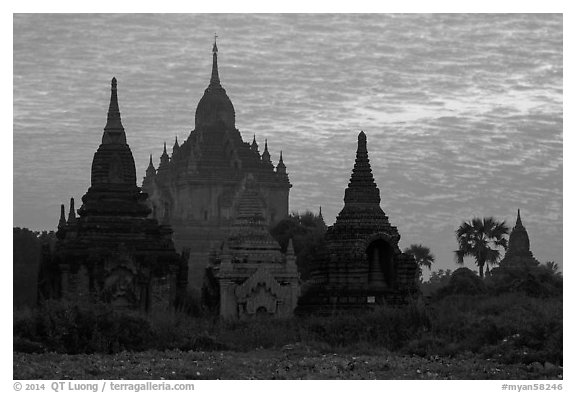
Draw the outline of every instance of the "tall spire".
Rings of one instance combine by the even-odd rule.
[[[113,77],[111,83],[111,94],[106,126],[105,125],[102,141],[103,144],[118,143],[126,144],[126,138],[120,115],[117,92],[117,81],[115,77]]]
[[[267,139],[265,139],[265,146],[264,151],[262,154],[262,160],[263,162],[268,164],[269,162],[271,165],[271,161],[270,156],[267,145]]]
[[[175,140],[175,142],[173,146],[172,153],[172,157],[174,157],[175,153],[178,151],[180,146],[179,145],[178,140],[176,135]]]
[[[375,204],[379,205],[380,199],[379,190],[376,185],[373,177],[367,151],[367,141],[365,133],[361,131],[358,136],[358,144],[355,163],[354,166],[348,187],[345,192],[344,204],[352,203]]]
[[[146,177],[155,175],[156,174],[156,170],[153,164],[152,158],[152,154],[150,154],[150,157],[149,164],[146,170]]]
[[[59,221],[58,228],[62,228],[65,227],[66,223],[65,212],[65,208],[64,204],[61,204],[60,211],[60,217]]]
[[[76,221],[76,217],[74,205],[74,198],[71,198],[70,201],[70,207],[68,219],[68,224],[74,224]]]
[[[253,140],[251,146],[251,150],[257,152],[258,152],[258,145],[256,141],[255,134],[254,135]]]
[[[163,152],[160,158],[160,163],[158,169],[165,169],[168,164],[170,160],[169,156],[167,152],[166,146],[166,142],[164,142]]]
[[[280,151],[280,157],[278,163],[276,167],[276,172],[285,175],[286,173],[286,167],[283,161],[283,158],[282,151]]]
[[[212,73],[209,87],[221,87],[218,71],[217,55],[218,51],[216,40],[218,36],[215,33],[214,39],[214,43],[212,51],[213,51],[213,58]]]
[[[520,210],[519,208],[517,214],[517,218],[516,222],[515,227],[519,227],[517,228],[523,227],[523,226],[520,215]]]

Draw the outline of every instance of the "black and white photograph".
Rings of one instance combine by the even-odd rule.
[[[180,383],[171,390],[194,391],[194,380],[502,380],[491,389],[516,391],[537,381],[553,390],[563,390],[563,174],[564,14],[553,13],[13,13],[12,235],[13,239],[13,380],[27,391],[25,381],[68,381],[61,392],[90,390],[91,382],[116,381],[119,391],[122,379]],[[142,381],[140,391],[156,391]]]

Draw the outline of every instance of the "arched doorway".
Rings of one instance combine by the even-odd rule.
[[[393,260],[394,250],[384,239],[378,239],[369,244],[366,251],[369,263],[368,280],[368,284],[371,286],[386,286],[391,287],[395,280],[395,274]]]

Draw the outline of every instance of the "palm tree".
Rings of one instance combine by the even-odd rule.
[[[507,248],[507,240],[503,237],[510,231],[505,222],[499,222],[492,217],[482,218],[474,218],[469,222],[465,222],[457,229],[456,234],[459,248],[455,252],[456,262],[460,264],[464,263],[464,257],[469,256],[474,258],[479,268],[479,274],[482,279],[484,276],[484,266],[488,264],[496,264],[500,258],[500,247]]]
[[[544,265],[546,269],[550,271],[552,274],[557,275],[561,275],[561,272],[559,272],[559,266],[556,262],[552,261],[546,261]]]
[[[414,256],[415,260],[419,267],[419,272],[421,276],[422,273],[422,268],[426,267],[431,271],[431,266],[435,259],[434,255],[431,253],[430,248],[424,246],[420,244],[412,244],[410,247],[405,249],[403,253]]]

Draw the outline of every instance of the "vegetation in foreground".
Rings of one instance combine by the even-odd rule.
[[[285,320],[261,319],[238,322],[227,322],[209,317],[191,317],[181,313],[147,316],[136,314],[118,314],[104,305],[95,306],[58,302],[47,302],[41,310],[16,312],[14,322],[14,378],[104,378],[158,378],[160,369],[176,373],[161,377],[190,378],[190,361],[198,365],[199,378],[313,378],[427,378],[558,378],[562,371],[562,298],[538,298],[515,293],[498,295],[447,295],[427,305],[415,303],[402,308],[382,307],[366,314],[336,314],[324,317],[315,316]],[[229,367],[263,370],[257,374],[226,371]],[[80,362],[88,366],[68,367],[69,362]],[[142,374],[144,365],[154,371],[151,375]],[[122,368],[116,367],[118,359],[126,359]]]

